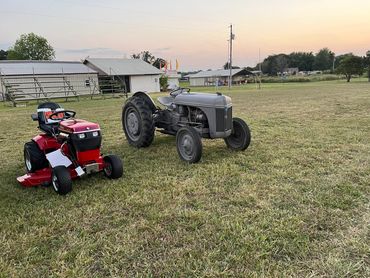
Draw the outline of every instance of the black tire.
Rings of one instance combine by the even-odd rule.
[[[108,155],[103,158],[104,160],[105,165],[104,168],[104,172],[105,176],[111,179],[117,179],[123,176],[123,165],[122,161],[118,156],[114,155]]]
[[[150,146],[153,141],[155,128],[153,122],[152,111],[149,105],[143,98],[139,97],[133,97],[128,100],[123,109],[122,116],[122,123],[124,132],[128,141],[130,145],[140,148]]]
[[[176,145],[178,154],[181,159],[189,163],[197,163],[201,159],[202,153],[202,143],[201,138],[198,132],[192,127],[183,127],[178,130],[176,137]]]
[[[64,166],[58,166],[52,169],[52,184],[53,188],[57,193],[61,195],[65,195],[68,193],[72,190],[72,181],[69,170]]]
[[[38,145],[33,141],[31,141],[24,144],[24,159],[26,170],[28,173],[32,173],[38,170],[48,167],[48,162],[44,153],[39,149]]]
[[[250,130],[248,126],[245,121],[239,118],[233,118],[233,127],[232,134],[228,137],[224,139],[226,144],[230,149],[240,151],[247,149],[250,144],[251,140],[251,135]]]

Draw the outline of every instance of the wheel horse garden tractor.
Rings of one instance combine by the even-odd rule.
[[[123,173],[123,168],[121,159],[114,155],[108,155],[103,157],[100,152],[101,142],[102,138],[100,128],[98,124],[78,119],[73,119],[76,113],[71,110],[65,110],[55,103],[49,102],[38,105],[37,114],[32,115],[33,121],[38,121],[40,130],[43,132],[24,145],[24,157],[26,169],[28,173],[23,176],[17,178],[18,182],[27,187],[52,184],[55,191],[63,196],[72,190],[72,180],[84,175],[103,171],[107,177],[113,179],[120,178]]]
[[[201,138],[207,138],[212,139],[223,138],[229,149],[243,151],[249,146],[251,139],[250,131],[247,124],[241,118],[232,118],[232,105],[230,97],[225,96],[220,93],[213,94],[207,93],[190,93],[190,89],[184,88],[179,88],[172,91],[169,96],[159,97],[158,100],[166,109],[162,109],[157,107],[149,95],[143,92],[138,92],[128,99],[123,108],[122,119],[123,129],[129,144],[139,148],[148,146],[153,142],[155,128],[158,128],[161,133],[172,135],[176,135],[176,144],[178,153],[181,159],[189,163],[195,163],[200,160],[202,153],[202,145]]]

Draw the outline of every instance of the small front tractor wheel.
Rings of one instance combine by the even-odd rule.
[[[56,192],[61,195],[65,195],[71,191],[72,189],[72,181],[69,170],[64,166],[55,166],[57,167],[53,168],[52,175],[52,185],[55,191]]]
[[[226,144],[230,149],[240,151],[247,149],[250,144],[251,140],[251,134],[248,126],[245,121],[239,118],[233,118],[233,121],[232,134],[228,137],[224,139]]]
[[[122,116],[122,123],[124,132],[127,139],[130,145],[140,148],[143,147],[148,147],[153,142],[155,129],[152,115],[153,113],[150,107],[147,102],[143,98],[139,97],[133,97],[128,100],[123,109]]]
[[[38,145],[33,141],[31,141],[24,144],[24,158],[26,170],[28,173],[32,173],[38,170],[48,167],[48,162],[44,153],[39,149]]]
[[[202,153],[202,145],[201,138],[199,134],[194,127],[183,127],[178,130],[176,137],[176,142],[177,150],[178,154],[183,161],[190,163],[197,163],[201,159]]]
[[[123,176],[123,165],[122,161],[118,156],[114,155],[108,155],[103,158],[104,160],[104,172],[105,176],[111,179],[117,179]]]

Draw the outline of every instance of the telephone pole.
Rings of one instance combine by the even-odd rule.
[[[230,35],[229,44],[230,42],[229,51],[229,80],[228,85],[230,90],[232,86],[232,53],[233,49],[232,48],[233,40],[235,39],[235,35],[233,33],[233,26],[232,24],[229,26],[230,30]]]

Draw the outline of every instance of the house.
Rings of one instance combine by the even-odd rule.
[[[140,59],[101,58],[87,58],[83,63],[93,70],[98,72],[100,89],[103,93],[132,92],[143,91],[150,92],[160,92],[160,84],[159,80],[162,73],[160,70]]]
[[[97,72],[87,67],[80,62],[60,61],[22,61],[18,60],[12,61],[8,60],[0,61],[0,94],[3,99],[13,102],[14,106],[17,102],[35,99],[45,99],[65,97],[77,97],[83,95],[91,95],[99,92],[98,77]]]
[[[227,85],[229,80],[230,70],[225,70],[217,70],[201,71],[195,74],[192,74],[185,76],[188,77],[190,82],[190,86],[208,86],[223,85]],[[232,69],[232,84],[244,84],[246,81],[248,76],[254,74],[246,69]]]

